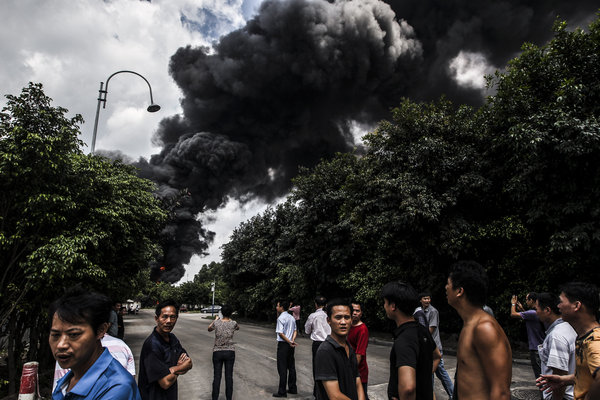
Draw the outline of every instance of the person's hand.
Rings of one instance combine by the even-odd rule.
[[[290,343],[291,347],[297,347],[298,344],[296,342],[292,342]]]
[[[186,372],[192,368],[192,361],[190,357],[185,353],[182,353],[179,358],[178,363],[177,365],[180,367],[180,371],[177,373],[181,375],[186,373]]]
[[[518,299],[516,295],[512,295],[511,302],[511,304],[515,304],[515,306],[518,302]]]
[[[544,391],[546,393],[550,393],[555,390],[567,385],[566,376],[556,375],[542,375],[536,379],[536,385],[540,391]]]

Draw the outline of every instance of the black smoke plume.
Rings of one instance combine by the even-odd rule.
[[[493,66],[502,66],[516,54],[524,40],[539,43],[551,37],[551,26],[559,9],[563,18],[583,18],[594,14],[594,6],[589,3],[563,5],[563,2],[398,0],[381,1],[373,0],[266,0],[255,17],[242,28],[223,37],[211,48],[182,47],[171,57],[170,72],[183,93],[183,113],[163,120],[154,139],[163,149],[148,161],[140,160],[141,175],[157,181],[161,198],[174,202],[171,222],[165,232],[165,259],[153,267],[152,278],[173,282],[181,278],[192,255],[204,252],[212,235],[203,229],[196,216],[208,209],[216,209],[229,196],[240,198],[260,197],[267,201],[286,193],[300,166],[314,166],[320,159],[353,149],[352,123],[369,125],[386,116],[390,107],[397,105],[402,96],[431,101],[443,94],[459,103],[480,104],[483,98],[482,90],[458,85],[448,65],[462,50],[480,54]]]

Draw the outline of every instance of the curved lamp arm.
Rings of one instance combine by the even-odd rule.
[[[109,76],[106,81],[106,86],[104,89],[104,83],[100,82],[99,94],[97,108],[95,118],[94,126],[91,149],[91,153],[93,154],[95,150],[95,145],[97,133],[97,129],[99,117],[100,105],[102,102],[105,109],[108,90],[108,84],[111,78],[116,75],[122,73],[130,73],[138,76],[142,78],[147,84],[149,88],[150,98],[150,104],[147,109],[148,112],[156,112],[160,110],[160,105],[154,104],[151,86],[149,82],[145,77],[138,73],[134,71],[128,70],[122,70],[114,73]]]

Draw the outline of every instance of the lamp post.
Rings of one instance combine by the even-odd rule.
[[[106,105],[106,101],[108,90],[108,84],[111,78],[116,75],[122,73],[129,73],[134,74],[140,77],[148,84],[150,95],[150,104],[147,109],[147,111],[152,113],[156,112],[160,110],[160,106],[153,103],[152,89],[150,84],[146,78],[140,74],[136,72],[128,70],[122,70],[116,72],[109,76],[106,82],[106,87],[104,87],[104,83],[100,82],[99,94],[97,108],[95,118],[93,134],[91,148],[91,153],[93,154],[95,150],[95,146],[99,116],[101,102],[104,109]]]

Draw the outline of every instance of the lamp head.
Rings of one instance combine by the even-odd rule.
[[[155,104],[150,104],[152,105],[148,106],[147,111],[153,113],[158,111],[162,108],[159,105]]]

